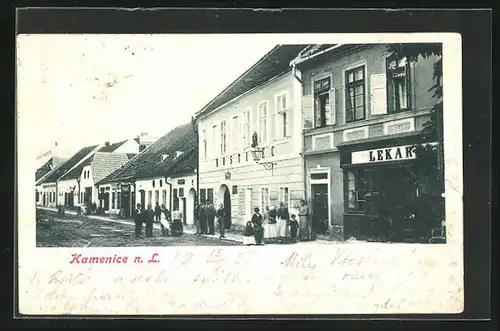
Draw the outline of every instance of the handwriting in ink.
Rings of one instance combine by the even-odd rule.
[[[66,273],[62,270],[58,270],[58,271],[51,275],[49,278],[48,284],[76,284],[80,285],[85,284],[85,281],[90,279],[90,276],[86,276],[85,274],[81,272],[77,273]]]
[[[317,266],[312,262],[312,256],[311,254],[307,254],[303,256],[301,256],[296,252],[294,252],[282,262],[280,264],[286,267],[300,268],[313,269]]]

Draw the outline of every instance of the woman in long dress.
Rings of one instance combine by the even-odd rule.
[[[309,209],[304,199],[300,199],[299,212],[299,238],[301,241],[305,241],[310,240],[312,239],[310,225],[309,227],[308,221],[309,213]]]
[[[287,206],[282,202],[280,202],[280,206],[277,212],[277,236],[281,239],[285,239],[287,236],[287,232],[289,217],[289,212]]]
[[[270,242],[275,241],[277,237],[276,221],[277,211],[276,213],[276,209],[273,205],[270,210],[266,205],[266,209],[264,215],[265,219],[264,232],[264,238],[266,242]]]

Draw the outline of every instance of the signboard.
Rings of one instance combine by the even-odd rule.
[[[384,148],[369,150],[362,151],[352,152],[351,156],[351,163],[354,164],[375,163],[397,161],[411,160],[416,158],[415,149],[415,145],[406,145],[404,146],[396,146]]]

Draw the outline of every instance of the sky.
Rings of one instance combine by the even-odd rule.
[[[23,35],[18,38],[17,62],[18,106],[34,123],[30,130],[33,135],[33,151],[37,156],[49,150],[57,141],[60,152],[69,156],[83,147],[108,141],[113,142],[135,137],[144,131],[159,138],[176,126],[191,120],[192,115],[200,109],[277,44],[276,40],[259,38],[255,35],[192,35]]]

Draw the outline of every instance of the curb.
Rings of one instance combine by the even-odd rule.
[[[184,233],[197,236],[202,236],[206,238],[217,239],[222,241],[229,242],[242,243],[243,240],[227,238],[218,238],[217,236],[213,235],[196,234],[196,230],[188,229],[183,231]],[[107,217],[87,215],[81,215],[90,219],[101,221],[120,224],[125,225],[134,226],[133,222],[118,220],[111,219]],[[57,213],[57,209],[55,209],[44,207],[38,207],[37,205],[36,209],[38,209]],[[75,216],[78,214],[73,211],[65,211],[65,214],[69,214]],[[161,229],[160,225],[157,223],[153,223],[153,228]]]

